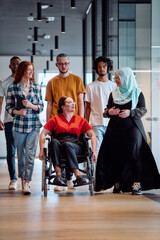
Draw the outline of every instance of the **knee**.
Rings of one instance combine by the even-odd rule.
[[[73,149],[73,144],[70,142],[66,142],[64,143],[63,144],[63,148],[66,149]]]

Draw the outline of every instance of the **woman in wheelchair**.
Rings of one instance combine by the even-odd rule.
[[[76,178],[74,184],[78,186],[83,185],[87,183],[87,179],[81,176],[79,171],[78,166],[77,154],[81,154],[82,150],[81,145],[79,141],[79,137],[81,133],[85,133],[91,138],[92,150],[93,154],[92,156],[95,162],[97,158],[96,151],[96,137],[92,129],[87,120],[80,116],[72,114],[75,110],[75,103],[72,98],[68,97],[69,96],[65,96],[60,99],[58,104],[59,108],[57,111],[58,115],[52,117],[45,125],[40,135],[40,150],[39,159],[42,160],[44,159],[44,149],[45,139],[46,135],[51,135],[49,134],[54,133],[55,139],[52,139],[52,145],[51,149],[52,161],[56,172],[56,176],[53,182],[55,185],[66,186],[66,183],[61,174],[62,173],[61,168],[61,154],[64,155],[70,168],[73,172]]]

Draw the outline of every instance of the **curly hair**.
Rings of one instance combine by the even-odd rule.
[[[22,61],[19,65],[17,70],[15,78],[14,83],[17,83],[21,81],[22,77],[26,77],[26,79],[28,74],[27,71],[29,66],[32,65],[33,67],[33,75],[31,79],[29,79],[33,82],[35,82],[34,71],[34,65],[30,62],[26,61]]]
[[[113,70],[113,63],[111,59],[103,56],[99,56],[101,57],[96,58],[93,64],[93,68],[92,66],[93,71],[97,73],[98,74],[97,64],[100,62],[103,62],[107,64],[107,73],[110,73],[108,72]]]

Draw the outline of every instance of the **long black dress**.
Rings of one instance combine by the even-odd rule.
[[[95,191],[105,190],[112,187],[116,182],[120,182],[121,190],[124,192],[130,192],[132,189],[133,182],[140,182],[143,190],[155,189],[160,188],[160,176],[152,153],[147,143],[145,133],[142,122],[140,118],[146,113],[144,95],[140,93],[136,109],[131,110],[131,115],[128,117],[123,119],[117,116],[110,116],[107,111],[114,106],[115,106],[121,109],[131,109],[132,102],[122,105],[116,105],[113,101],[112,94],[111,92],[109,99],[107,107],[104,113],[104,117],[111,117],[98,155],[96,171]]]

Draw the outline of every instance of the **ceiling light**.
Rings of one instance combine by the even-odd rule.
[[[33,63],[33,55],[31,55],[31,63]]]
[[[75,8],[76,7],[75,4],[75,0],[71,0],[71,8]]]
[[[34,42],[32,45],[32,55],[35,56],[36,54],[36,44]]]
[[[50,50],[50,61],[53,61],[53,50]]]
[[[50,5],[42,4],[41,7],[43,9],[47,9],[49,6]]]
[[[37,19],[38,21],[42,21],[42,13],[41,2],[37,2]]]
[[[34,27],[34,42],[37,42],[38,40],[38,28],[36,27]]]
[[[44,34],[44,36],[43,34],[44,39],[50,39],[52,37],[49,35]]]
[[[54,21],[55,19],[55,17],[46,17],[45,19],[49,21]]]
[[[46,70],[49,70],[49,61],[47,59],[46,64]]]
[[[58,36],[55,36],[55,49],[58,50]]]
[[[65,33],[65,16],[61,16],[61,32],[64,33]]]
[[[26,18],[28,19],[26,20],[30,21],[34,21],[34,17],[31,16]]]

